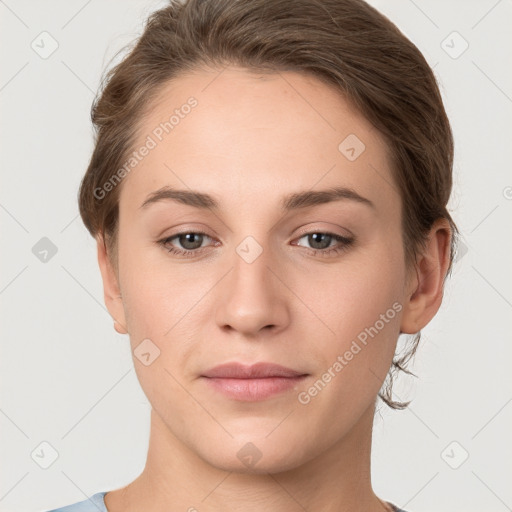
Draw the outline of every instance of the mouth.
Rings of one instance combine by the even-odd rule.
[[[240,401],[261,401],[295,388],[309,375],[277,364],[263,362],[248,366],[240,363],[229,363],[217,366],[207,371],[201,376],[209,387],[229,398]]]

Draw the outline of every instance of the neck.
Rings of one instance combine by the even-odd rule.
[[[192,512],[216,512],[220,510],[232,512],[254,512],[263,510],[270,512],[314,510],[320,512],[383,512],[391,509],[374,495],[371,485],[371,439],[374,411],[373,406],[367,409],[348,434],[324,452],[294,469],[273,474],[269,473],[258,474],[230,472],[214,467],[199,457],[173,435],[157,413],[151,410],[151,433],[147,460],[144,470],[136,480],[124,488],[110,492],[104,498],[109,512],[144,510],[148,512],[172,512],[180,510]]]

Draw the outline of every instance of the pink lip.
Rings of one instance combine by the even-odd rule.
[[[256,401],[265,399],[295,387],[308,375],[279,365],[265,362],[247,366],[239,363],[228,363],[217,366],[205,372],[202,376],[211,387],[231,398],[242,401]]]

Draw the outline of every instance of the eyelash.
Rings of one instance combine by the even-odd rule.
[[[328,235],[334,240],[341,243],[342,245],[320,249],[305,248],[308,252],[314,256],[319,255],[323,257],[329,256],[333,254],[338,255],[348,250],[348,249],[354,242],[356,238],[350,238],[334,234],[334,233],[319,231],[312,231],[307,233],[303,233],[299,238],[300,239],[310,235],[317,234]],[[177,256],[192,257],[196,256],[202,252],[203,247],[193,250],[179,249],[167,246],[171,241],[180,236],[188,234],[201,235],[210,238],[206,233],[198,231],[186,231],[174,234],[156,242],[159,244],[168,252]]]

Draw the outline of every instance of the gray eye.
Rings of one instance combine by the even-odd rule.
[[[181,244],[182,248],[188,250],[192,250],[200,248],[202,245],[205,235],[198,233],[187,233],[181,234],[175,237],[179,242]]]

